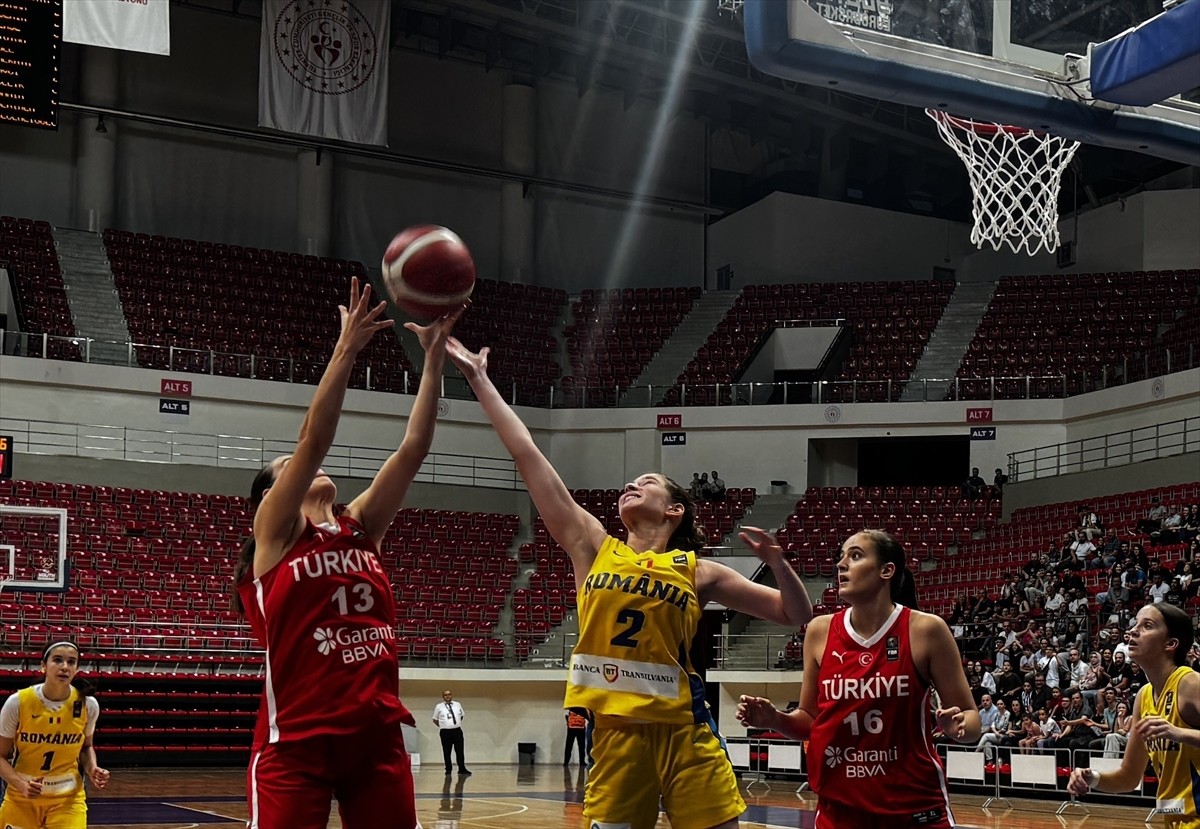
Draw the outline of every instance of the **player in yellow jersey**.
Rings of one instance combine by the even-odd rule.
[[[100,707],[86,686],[81,690],[71,684],[79,668],[80,651],[74,643],[63,641],[51,644],[45,649],[41,664],[45,677],[44,682],[16,692],[6,700],[0,713],[0,775],[7,784],[7,790],[0,806],[0,826],[16,829],[87,829],[87,811],[83,774],[98,788],[105,788],[110,772],[98,766],[92,742]]]
[[[588,829],[652,829],[658,818],[660,797],[673,829],[734,829],[745,807],[731,765],[711,724],[701,681],[687,657],[704,605],[709,601],[793,628],[807,624],[813,611],[804,587],[770,534],[749,527],[741,538],[774,573],[779,590],[752,582],[727,566],[696,556],[704,542],[688,492],[671,479],[658,473],[643,474],[624,486],[618,503],[628,542],[610,536],[601,522],[577,504],[524,425],[487,378],[487,348],[473,354],[451,336],[446,351],[463,373],[514,461],[549,532],[572,559],[578,597],[580,633],[570,666],[565,707],[581,706],[594,712],[592,765],[585,790],[584,815]]]
[[[1090,789],[1112,792],[1131,791],[1141,782],[1147,759],[1151,762],[1158,777],[1156,806],[1167,829],[1200,829],[1200,675],[1185,664],[1194,639],[1194,628],[1191,620],[1183,610],[1164,601],[1141,607],[1131,629],[1129,655],[1144,671],[1150,683],[1140,689],[1135,701],[1132,724],[1120,768],[1115,771],[1100,773],[1090,768],[1073,770],[1068,787],[1074,795],[1083,795]]]

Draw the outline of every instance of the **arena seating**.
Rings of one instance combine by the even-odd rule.
[[[98,663],[136,670],[146,668],[198,673],[258,672],[262,660],[240,618],[229,609],[230,578],[251,517],[241,497],[40,482],[0,481],[0,501],[13,505],[62,507],[68,510],[70,582],[64,594],[9,591],[0,596],[0,623],[12,627],[0,658],[7,664],[20,663],[55,629],[69,630]],[[517,516],[452,511],[404,509],[398,514],[382,545],[384,567],[389,569],[401,619],[398,642],[402,658],[441,662],[452,659],[496,661],[504,658],[504,643],[494,631],[519,564],[507,554],[520,524]],[[8,514],[0,519],[0,534],[32,555],[52,545],[39,520]]]
[[[957,555],[918,575],[917,582],[923,608],[935,613],[946,613],[968,586],[994,594],[1008,573],[1013,572],[1052,547],[1061,547],[1064,535],[1074,529],[1078,522],[1078,507],[1088,504],[1106,528],[1115,528],[1124,540],[1140,540],[1128,534],[1148,511],[1152,498],[1160,498],[1164,503],[1185,504],[1200,502],[1200,483],[1155,488],[1084,500],[1062,502],[1015,510],[1009,522],[988,527],[984,538],[960,540]],[[1161,557],[1164,564],[1170,565],[1184,554],[1184,544],[1150,548],[1151,555]],[[1102,588],[1105,570],[1085,571],[1087,587],[1093,595]]]
[[[340,328],[335,306],[346,301],[349,276],[367,277],[359,262],[109,229],[102,234],[115,280],[140,365],[151,368],[307,383],[318,382]],[[350,386],[366,388],[370,371],[370,388],[396,392],[404,389],[404,371],[415,372],[396,336],[372,338],[355,368]]]
[[[73,337],[77,334],[68,302],[55,249],[51,226],[44,221],[0,215],[0,263],[10,272],[18,313],[11,316],[7,327],[33,334],[46,334],[55,337]],[[79,361],[83,358],[82,350],[75,344],[62,340],[49,340],[44,349],[40,338],[30,337],[20,346],[24,356],[46,356],[56,359]]]
[[[943,556],[947,547],[971,537],[972,533],[996,525],[1000,515],[1000,502],[993,500],[967,500],[962,498],[958,487],[929,486],[871,487],[814,487],[809,489],[776,535],[802,577],[811,578],[833,576],[838,550],[846,538],[862,528],[880,528],[892,533],[907,549],[911,557],[919,561]]]
[[[1147,376],[1147,367],[1136,363],[1124,369],[1126,358],[1140,354],[1151,355],[1160,326],[1173,325],[1179,317],[1186,326],[1178,336],[1185,342],[1195,342],[1194,319],[1200,306],[1200,270],[1159,271],[1003,277],[958,371],[960,399],[1027,397],[1025,376],[1031,376],[1028,397],[1054,397],[1076,394],[1097,386],[1100,368],[1108,366],[1130,371],[1132,380]],[[991,385],[990,377],[1008,378]],[[1108,384],[1123,379],[1111,374]],[[1164,338],[1163,346],[1175,340]]]
[[[763,338],[781,320],[847,320],[854,333],[853,348],[836,380],[857,381],[832,387],[830,400],[877,402],[898,399],[954,288],[951,281],[905,281],[748,285],[665,397],[664,405],[709,405],[732,402],[732,391],[725,387],[718,392],[713,384],[727,384],[738,378]],[[685,396],[679,387],[688,386]]]
[[[471,305],[456,325],[455,334],[471,351],[489,346],[489,374],[506,399],[511,399],[512,387],[516,382],[516,402],[523,405],[548,405],[550,401],[550,386],[556,383],[562,372],[556,360],[558,345],[552,331],[568,302],[565,290],[480,279],[476,282]]]
[[[654,288],[584,290],[580,299],[572,304],[573,323],[564,330],[572,373],[562,378],[564,406],[581,405],[585,394],[588,407],[616,406],[618,394],[634,381],[691,310],[692,304],[701,294],[699,287],[683,288]]]

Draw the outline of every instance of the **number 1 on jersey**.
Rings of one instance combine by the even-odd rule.
[[[612,645],[632,648],[637,647],[638,643],[634,637],[639,633],[645,623],[645,616],[643,612],[626,608],[619,612],[616,620],[618,624],[628,623],[628,627],[611,640]]]
[[[361,583],[353,586],[353,590],[358,598],[352,609],[356,612],[366,612],[373,607],[374,601],[371,584]],[[349,610],[346,587],[343,585],[335,591],[331,600],[337,605],[339,614],[344,616],[348,614]]]

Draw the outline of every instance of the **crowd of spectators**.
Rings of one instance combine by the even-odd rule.
[[[981,715],[984,731],[977,748],[992,759],[996,745],[1022,751],[1052,748],[1084,749],[1108,757],[1120,757],[1126,738],[1135,695],[1146,680],[1144,672],[1128,657],[1127,631],[1138,608],[1148,602],[1168,602],[1185,608],[1200,607],[1194,600],[1200,593],[1200,538],[1196,505],[1180,508],[1155,502],[1147,516],[1131,528],[1107,528],[1089,505],[1079,507],[1077,525],[1043,553],[1007,575],[997,594],[972,593],[954,603],[947,619],[960,643],[967,678]],[[1199,644],[1187,656],[1193,669],[1200,670]]]

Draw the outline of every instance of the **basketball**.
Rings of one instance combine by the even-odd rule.
[[[385,251],[381,266],[385,284],[391,299],[407,313],[418,320],[432,320],[457,309],[469,298],[474,287],[476,272],[469,250],[454,232],[444,227],[429,225],[421,225],[408,228],[395,236]]]

